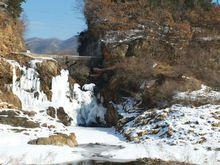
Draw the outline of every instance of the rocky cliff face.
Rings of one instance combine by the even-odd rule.
[[[81,55],[95,55],[102,56],[104,61],[102,68],[95,69],[91,77],[100,87],[106,102],[106,106],[110,107],[108,113],[110,117],[107,117],[111,124],[117,122],[117,118],[109,101],[119,102],[121,97],[132,97],[142,101],[140,107],[145,108],[162,107],[166,107],[174,103],[172,97],[176,91],[189,91],[199,89],[202,83],[213,87],[219,90],[220,79],[218,77],[220,66],[219,60],[220,36],[220,11],[219,7],[214,6],[208,7],[189,7],[185,1],[178,1],[178,3],[171,3],[163,1],[155,7],[153,1],[139,0],[125,0],[121,1],[107,0],[100,1],[98,0],[89,0],[85,2],[85,13],[88,25],[88,31],[81,34],[81,45],[79,49]]]
[[[220,14],[218,6],[209,10],[197,9],[190,9],[183,5],[184,6],[172,7],[170,3],[170,7],[163,5],[153,8],[150,3],[150,1],[144,1],[140,0],[136,1],[117,1],[105,0],[103,1],[94,0],[90,1],[86,1],[85,8],[85,13],[88,24],[88,32],[81,34],[81,44],[85,49],[80,51],[83,54],[87,54],[102,55],[106,61],[108,60],[122,57],[139,56],[143,55],[156,57],[163,56],[162,59],[173,60],[177,60],[182,54],[187,52],[189,48],[192,49],[193,44],[202,44],[199,42],[206,42],[207,45],[212,41],[218,44],[219,42],[219,28]],[[185,7],[186,9],[178,13],[178,7]],[[90,50],[97,50],[97,49],[101,50],[95,54]]]
[[[113,56],[114,59],[118,56],[122,57],[127,56],[136,56],[145,53],[146,56],[149,53],[160,56],[163,52],[163,56],[178,55],[189,45],[189,43],[195,40],[201,40],[205,37],[217,38],[219,31],[219,10],[217,7],[210,11],[190,10],[182,11],[182,13],[176,13],[175,10],[166,7],[150,8],[148,1],[126,1],[122,2],[118,1],[107,1],[109,0],[99,1],[93,0],[91,1],[87,1],[85,5],[85,13],[87,17],[88,27],[89,27],[87,41],[89,37],[93,38],[93,41],[97,40],[97,41],[101,42],[102,48],[102,55],[106,58]],[[89,46],[94,45],[91,41]],[[139,54],[138,52],[135,50],[139,50]]]
[[[0,116],[0,124],[16,127],[33,128],[44,127],[51,129],[55,129],[57,123],[61,123],[61,127],[70,125],[74,126],[78,125],[87,126],[104,125],[105,123],[104,119],[105,109],[97,100],[93,90],[95,84],[82,84],[85,86],[81,86],[77,84],[73,77],[69,76],[69,71],[65,69],[54,59],[34,58],[27,55],[22,55],[17,52],[24,50],[23,37],[23,23],[17,18],[12,18],[7,11],[0,11],[0,110],[2,113]],[[54,124],[49,123],[53,120]],[[40,116],[39,121],[37,118]]]
[[[15,109],[29,112],[32,111],[36,113],[44,112],[55,119],[57,119],[65,125],[81,125],[85,126],[104,125],[105,123],[104,119],[105,109],[100,103],[98,103],[93,91],[95,84],[80,86],[69,76],[69,71],[62,69],[58,62],[52,59],[33,59],[32,57],[16,54],[11,54],[0,58],[0,70],[1,68],[0,77],[0,109]]]
[[[18,52],[25,49],[24,43],[23,39],[24,25],[21,21],[11,17],[4,11],[0,11],[0,56],[3,56],[10,53],[14,52]]]

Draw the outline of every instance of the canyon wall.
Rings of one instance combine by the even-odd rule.
[[[85,3],[85,15],[87,19],[88,31],[81,33],[80,39],[81,45],[78,52],[82,55],[103,56],[103,63],[102,67],[94,68],[91,76],[91,80],[97,83],[105,100],[105,106],[108,107],[108,114],[107,119],[111,125],[117,123],[117,115],[109,101],[120,102],[121,98],[126,97],[131,97],[141,101],[140,107],[145,108],[162,107],[166,107],[174,102],[172,97],[176,91],[191,91],[200,88],[202,83],[208,85],[216,89],[220,88],[219,68],[220,64],[219,52],[220,48],[220,8],[211,4],[211,1],[188,1],[180,0],[175,2],[169,1],[132,0],[87,0]],[[203,103],[193,103],[197,105]]]

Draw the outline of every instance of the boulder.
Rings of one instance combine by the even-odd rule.
[[[15,95],[11,92],[9,91],[5,91],[5,89],[3,90],[0,89],[0,109],[3,108],[21,109],[22,107],[22,105],[20,99]]]
[[[78,145],[77,140],[76,142],[76,137],[74,133],[72,133],[69,135],[64,134],[60,133],[55,134],[57,135],[52,135],[48,137],[44,137],[32,140],[28,142],[28,144],[35,145],[48,145],[65,146],[74,147]]]
[[[47,114],[53,118],[56,118],[57,117],[61,123],[62,123],[66,126],[70,126],[71,124],[72,118],[68,116],[68,114],[64,111],[63,107],[61,107],[57,109],[53,108],[54,107],[49,107],[47,110]]]
[[[18,115],[22,112],[21,111],[5,110],[6,111],[1,111],[0,114],[0,124],[9,125],[15,127],[33,128],[37,128],[39,127],[39,123],[37,123],[28,119],[27,117],[21,117]]]

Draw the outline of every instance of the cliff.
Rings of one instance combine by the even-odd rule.
[[[4,60],[2,60],[3,57],[10,58],[15,58],[17,57],[11,53],[13,52],[17,52],[23,50],[24,50],[23,34],[24,30],[24,24],[17,18],[15,18],[11,16],[9,11],[5,9],[9,6],[5,4],[9,1],[3,1],[1,2],[0,11],[0,102],[1,106],[0,107],[17,108],[21,108],[21,102],[17,96],[12,93],[12,91],[8,90],[8,89],[7,85],[12,83],[12,68],[9,63],[8,63]]]
[[[191,91],[200,89],[202,83],[217,89],[220,88],[219,68],[220,28],[220,8],[211,4],[211,1],[174,1],[168,1],[134,0],[87,0],[85,3],[85,15],[87,19],[88,31],[82,33],[80,38],[81,44],[79,51],[81,55],[103,56],[103,66],[100,68],[94,68],[91,77],[92,80],[97,83],[104,96],[106,105],[109,110],[107,119],[111,125],[117,123],[118,116],[113,112],[113,108],[109,101],[118,102],[124,97],[131,97],[141,101],[140,108],[166,107],[179,102],[172,99],[174,95],[177,91]],[[206,104],[203,102],[194,102],[193,105],[201,105]]]
[[[25,49],[23,37],[24,28],[24,24],[19,20],[10,16],[8,13],[9,12],[1,11],[0,9],[0,56],[4,56],[5,55],[13,52],[17,52]]]

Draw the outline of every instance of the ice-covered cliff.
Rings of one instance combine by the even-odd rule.
[[[61,70],[60,74],[52,78],[51,90],[52,94],[52,99],[50,100],[41,88],[42,84],[37,69],[37,63],[42,63],[44,60],[31,60],[28,66],[23,66],[17,62],[13,60],[7,60],[7,62],[11,64],[13,68],[13,81],[11,87],[14,94],[21,100],[22,106],[22,110],[29,111],[33,111],[38,113],[43,110],[47,110],[50,106],[58,110],[61,106],[64,110],[67,115],[72,118],[72,125],[80,125],[89,126],[99,124],[101,125],[105,123],[104,117],[106,109],[102,105],[98,103],[93,91],[94,84],[88,84],[81,88],[81,86],[77,84],[70,84],[69,79],[69,72],[66,70]],[[21,71],[21,75],[17,75],[17,70]]]

